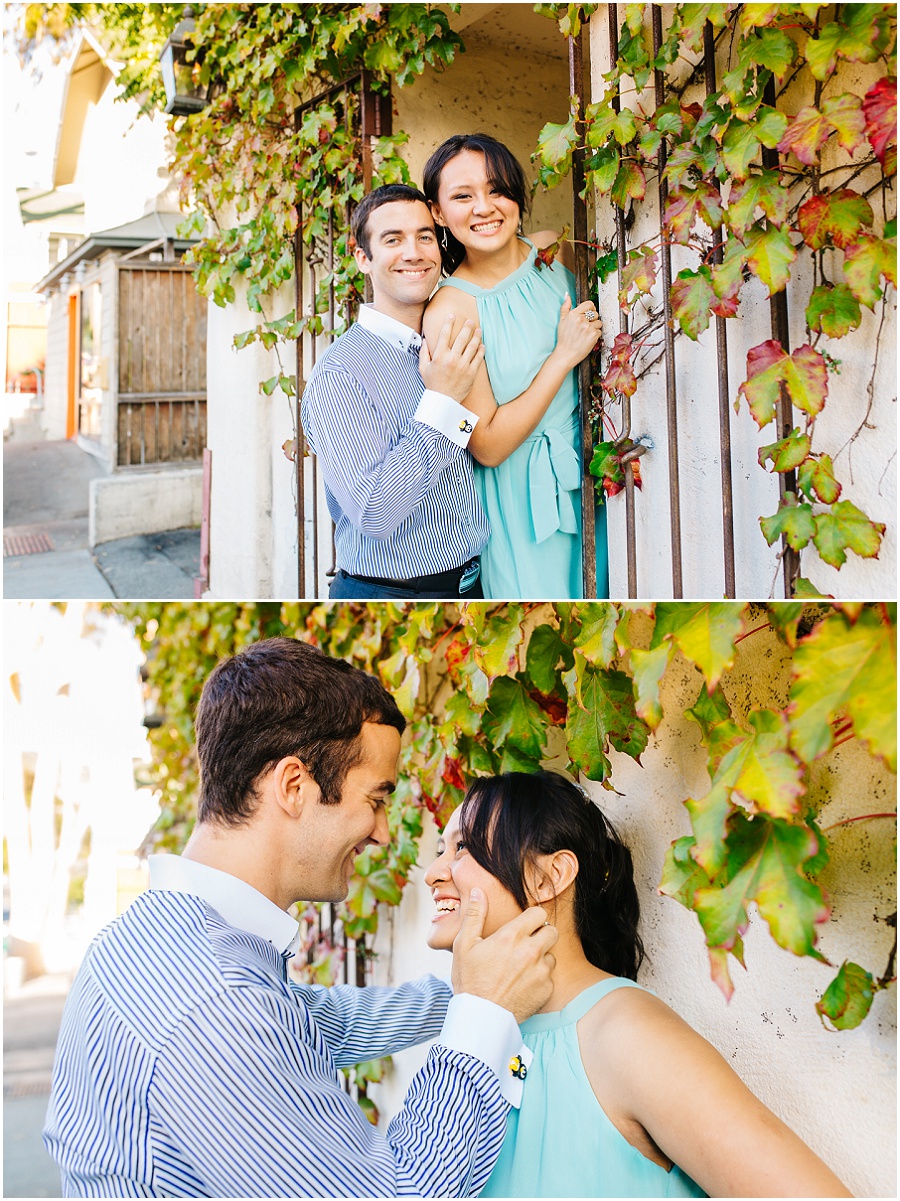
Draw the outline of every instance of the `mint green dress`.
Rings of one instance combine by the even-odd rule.
[[[520,1025],[525,1044],[535,1053],[529,1068],[520,1109],[510,1111],[505,1139],[495,1168],[480,1196],[485,1197],[656,1197],[702,1197],[706,1195],[693,1180],[675,1166],[668,1172],[632,1146],[607,1118],[590,1085],[581,1058],[575,1024],[607,994],[620,987],[641,987],[627,979],[614,977],[587,988],[560,1012],[537,1014]]]
[[[481,557],[484,595],[489,599],[572,599],[582,597],[581,482],[581,434],[576,373],[571,371],[532,435],[502,463],[492,468],[475,463],[475,478],[480,500],[491,524],[491,538]],[[475,297],[485,348],[485,360],[494,397],[500,406],[526,391],[555,346],[561,305],[567,293],[575,304],[574,276],[558,261],[537,268],[535,247],[529,242],[530,254],[517,270],[490,289],[451,277],[442,281],[440,286],[457,288]],[[607,555],[605,517],[601,509],[596,520],[597,564],[597,596],[607,595]]]

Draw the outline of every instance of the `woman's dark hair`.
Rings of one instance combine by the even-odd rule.
[[[631,854],[603,813],[578,787],[557,773],[546,771],[530,774],[515,772],[475,780],[465,796],[460,817],[460,838],[473,858],[508,890],[523,909],[534,903],[525,887],[525,871],[539,856],[566,849],[574,853],[580,866],[575,884],[574,913],[577,933],[589,962],[603,970],[635,981],[645,953],[638,930],[639,906]]]
[[[444,167],[463,151],[475,151],[484,154],[486,172],[490,185],[500,193],[516,203],[522,217],[528,213],[530,206],[530,194],[525,174],[519,162],[505,145],[489,135],[483,133],[454,135],[439,146],[428,159],[423,172],[423,191],[430,204],[437,204],[441,175]],[[443,245],[446,227],[439,227],[438,232],[443,266],[446,274],[452,274],[464,259],[466,250],[447,228],[446,233],[447,248]]]
[[[338,804],[347,772],[362,758],[361,731],[364,722],[394,726],[402,735],[406,722],[392,697],[376,678],[297,639],[278,637],[258,641],[217,665],[204,684],[195,720],[196,742],[201,774],[198,820],[237,826],[247,821],[255,811],[257,781],[284,756],[297,755],[320,789],[322,804]]]

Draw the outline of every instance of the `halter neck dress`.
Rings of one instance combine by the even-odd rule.
[[[484,467],[475,462],[475,479],[480,501],[491,523],[491,537],[482,555],[482,579],[486,599],[570,599],[582,597],[581,482],[581,438],[576,373],[570,372],[531,436],[497,467]],[[537,266],[536,247],[525,238],[530,253],[520,267],[490,289],[450,276],[439,285],[458,289],[475,297],[485,348],[485,360],[494,396],[499,406],[525,392],[556,345],[560,307],[567,293],[575,305],[574,275],[559,262]],[[597,564],[597,596],[607,594],[607,549],[605,519],[601,509],[596,522]]]
[[[629,979],[613,977],[587,988],[559,1012],[537,1014],[520,1025],[525,1043],[533,1052],[520,1110],[510,1110],[505,1138],[498,1161],[480,1197],[651,1197],[658,1198],[707,1196],[677,1165],[669,1171],[645,1157],[617,1130],[598,1103],[582,1063],[576,1028],[577,1022],[610,992],[621,987],[641,988]]]

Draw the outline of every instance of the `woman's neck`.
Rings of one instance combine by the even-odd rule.
[[[494,251],[482,252],[467,248],[465,257],[455,273],[462,279],[482,287],[491,287],[501,282],[521,266],[531,252],[528,245],[521,237],[517,236],[506,245]]]
[[[585,955],[581,942],[573,932],[561,931],[559,940],[552,950],[556,963],[552,975],[552,991],[548,1000],[540,1012],[556,1012],[562,1009],[585,989],[602,980],[610,978],[611,974],[600,969],[591,964]]]

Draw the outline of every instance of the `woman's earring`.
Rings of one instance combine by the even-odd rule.
[[[447,226],[442,226],[441,228],[440,243],[442,248],[446,251],[448,248]]]

